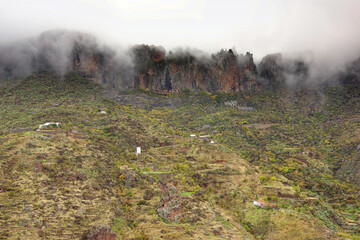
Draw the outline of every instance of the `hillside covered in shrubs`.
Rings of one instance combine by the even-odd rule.
[[[0,93],[0,239],[360,239],[359,230],[360,204],[359,200],[360,182],[359,148],[360,140],[360,90],[357,82],[349,81],[345,84],[306,89],[302,88],[290,89],[285,86],[257,90],[245,88],[238,92],[209,92],[201,90],[159,93],[144,89],[117,89],[94,82],[91,76],[72,71],[61,77],[49,71],[37,71],[26,77],[15,77],[3,82]],[[39,125],[48,122],[61,123],[50,125],[39,129]],[[142,153],[135,154],[139,146]],[[174,58],[171,64],[178,64]],[[183,56],[184,61],[192,61]],[[262,206],[254,205],[254,201]]]

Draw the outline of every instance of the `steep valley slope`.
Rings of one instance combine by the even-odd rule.
[[[276,89],[256,91],[250,88],[236,93],[212,93],[199,90],[176,93],[159,94],[145,89],[117,90],[93,82],[91,76],[71,72],[62,77],[47,71],[38,71],[27,77],[15,77],[0,89],[0,239],[360,239],[359,230],[360,206],[359,186],[360,104],[359,100],[360,88],[356,85],[330,86],[322,89],[292,90],[282,87]],[[37,130],[44,122],[61,122],[60,128],[52,125],[48,128]],[[137,147],[141,147],[141,154],[135,155]],[[254,206],[254,201],[261,203],[261,207]]]

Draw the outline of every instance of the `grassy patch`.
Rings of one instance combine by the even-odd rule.
[[[181,195],[181,196],[185,197],[183,196],[189,196],[194,194],[194,192],[182,192]]]
[[[143,172],[141,173],[150,174],[168,174],[173,172],[168,172],[154,171],[150,171],[148,172]]]

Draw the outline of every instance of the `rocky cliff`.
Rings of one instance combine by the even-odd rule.
[[[263,58],[259,65],[259,77],[263,80],[265,85],[276,86],[282,86],[299,87],[305,85],[307,79],[309,75],[309,66],[304,60],[300,59],[284,59],[281,53],[275,54],[269,54]]]
[[[134,86],[152,91],[161,92],[178,92],[186,89],[195,90],[230,92],[237,92],[243,89],[254,88],[258,88],[257,79],[256,65],[254,64],[252,54],[248,53],[245,55],[236,55],[232,50],[226,51],[222,50],[218,53],[211,56],[198,56],[189,51],[179,51],[166,55],[165,48],[145,45],[140,45],[131,49],[134,61]]]
[[[61,75],[74,71],[82,73],[94,81],[108,85],[112,87],[126,89],[139,88],[157,92],[178,92],[186,89],[195,90],[231,92],[237,92],[243,89],[257,89],[259,86],[256,66],[253,61],[252,54],[239,55],[230,50],[223,50],[210,56],[199,51],[179,50],[167,54],[164,48],[160,46],[138,45],[134,46],[120,54],[107,47],[101,46],[97,43],[94,37],[82,33],[63,31],[48,31],[38,37],[23,44],[4,46],[0,47],[0,79],[8,78],[21,75],[27,75],[34,71],[45,70],[54,71]]]
[[[248,89],[257,90],[267,87],[272,88],[282,86],[292,87],[296,88],[306,86],[309,75],[309,64],[301,59],[286,59],[280,54],[271,54],[264,57],[257,67],[254,62],[252,54],[248,52],[244,55],[231,50],[222,50],[212,55],[196,50],[178,50],[166,52],[162,46],[137,45],[121,52],[99,45],[94,37],[83,33],[63,31],[50,31],[42,34],[37,38],[21,44],[5,46],[0,46],[0,79],[8,78],[21,75],[27,75],[34,71],[46,69],[62,75],[73,71],[83,73],[87,78],[99,83],[105,84],[113,88],[127,89],[138,88],[161,93],[185,91],[183,90],[232,93]],[[337,79],[344,83],[358,83],[360,74],[360,59],[350,64],[346,71],[337,75]]]

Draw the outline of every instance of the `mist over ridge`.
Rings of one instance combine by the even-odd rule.
[[[209,239],[328,240],[360,240],[360,27],[360,0],[136,0],[13,0],[0,2],[0,239],[148,240],[163,239],[205,240]]]
[[[89,33],[61,29],[46,31],[36,37],[0,45],[0,78],[5,79],[22,75],[28,75],[35,71],[44,70],[53,71],[62,76],[68,72],[77,71],[87,73],[94,81],[120,88],[140,88],[162,92],[166,91],[177,92],[187,89],[196,90],[232,92],[237,92],[246,89],[260,90],[264,85],[283,85],[291,88],[315,86],[339,83],[339,75],[342,79],[350,77],[345,74],[354,63],[355,59],[348,59],[342,62],[329,59],[320,61],[311,51],[307,51],[295,53],[271,53],[264,56],[256,64],[252,52],[239,53],[236,48],[221,49],[217,52],[211,53],[194,48],[186,47],[177,47],[170,50],[160,46],[141,44],[124,47],[108,45],[99,41],[97,37]],[[359,73],[355,71],[352,76],[357,80]]]

